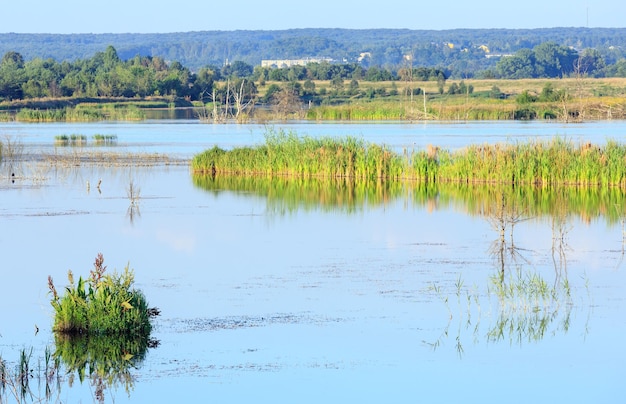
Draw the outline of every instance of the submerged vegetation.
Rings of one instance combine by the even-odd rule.
[[[106,268],[102,254],[98,254],[89,278],[85,280],[81,277],[75,282],[72,272],[68,272],[68,279],[70,284],[66,289],[65,295],[59,296],[54,285],[52,278],[48,277],[48,283],[52,299],[51,303],[55,313],[53,330],[58,333],[73,335],[114,335],[149,336],[151,330],[150,313],[146,299],[142,292],[133,288],[134,274],[127,266],[122,274],[104,274]]]
[[[531,141],[525,142],[472,145],[457,151],[444,150],[430,145],[426,150],[405,150],[400,154],[383,145],[373,144],[351,137],[341,139],[300,137],[293,133],[268,131],[264,144],[253,147],[241,147],[227,151],[216,146],[195,156],[192,161],[192,169],[196,174],[260,176],[282,176],[298,178],[352,178],[356,180],[414,180],[426,182],[449,182],[475,184],[483,183],[532,185],[550,187],[561,185],[584,186],[614,186],[626,188],[626,146],[610,139],[604,146],[597,146],[590,143],[576,144],[563,138],[555,138],[549,141]]]

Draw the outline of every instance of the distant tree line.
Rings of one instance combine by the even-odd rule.
[[[335,85],[348,79],[368,81],[391,81],[399,79],[398,72],[377,67],[365,68],[355,63],[342,65],[327,63],[318,63],[281,69],[255,67],[241,61],[235,61],[222,67],[206,66],[194,72],[175,61],[169,63],[160,57],[136,56],[125,61],[121,59],[113,46],[108,46],[104,52],[97,52],[93,57],[72,62],[58,62],[53,59],[34,59],[26,62],[22,55],[14,51],[7,52],[0,61],[0,99],[10,100],[55,97],[126,97],[173,96],[193,100],[216,101],[227,103],[244,101],[257,95],[256,82],[262,85],[267,81],[292,82],[307,80],[335,80]],[[412,70],[415,80],[445,79],[446,73],[436,68],[417,68]],[[406,74],[406,70],[400,70],[400,74]],[[307,84],[309,92],[312,88]]]
[[[523,49],[530,50],[543,43],[551,42],[583,52],[587,49],[595,49],[608,67],[626,57],[626,28],[575,28],[518,29],[464,29],[442,30],[373,29],[367,30],[313,28],[269,31],[262,30],[214,31],[150,34],[32,34],[0,33],[0,56],[12,50],[19,53],[27,60],[39,59],[71,62],[88,58],[112,44],[122,60],[130,60],[137,55],[155,57],[167,61],[177,61],[195,73],[205,66],[223,66],[238,60],[253,66],[260,65],[263,59],[296,59],[319,56],[326,57],[349,64],[359,62],[364,68],[377,67],[386,70],[397,70],[405,66],[409,55],[414,66],[435,67],[446,71],[453,79],[465,79],[498,73],[496,66],[501,55],[514,55]],[[618,74],[607,70],[606,74]]]
[[[134,97],[169,96],[185,98],[189,100],[218,101],[226,104],[247,102],[254,98],[258,92],[256,86],[263,85],[268,81],[290,83],[292,93],[301,96],[316,96],[314,81],[330,81],[332,89],[350,96],[358,92],[359,81],[371,82],[388,81],[416,82],[421,81],[438,81],[442,92],[443,83],[454,75],[450,69],[435,67],[413,67],[414,59],[405,57],[399,66],[386,68],[375,65],[368,66],[357,62],[338,64],[325,62],[281,68],[271,68],[252,65],[243,61],[235,61],[220,66],[204,66],[194,72],[177,61],[169,62],[158,56],[134,56],[124,61],[113,46],[109,45],[104,52],[97,52],[90,58],[59,62],[52,58],[25,60],[21,54],[15,51],[6,52],[0,61],[0,100],[29,99],[51,97]],[[598,77],[626,77],[626,59],[622,58],[609,65],[599,51],[592,49],[577,51],[571,47],[546,42],[529,49],[522,49],[510,56],[500,58],[493,68],[477,73],[473,77],[514,79],[527,78]],[[376,96],[373,89],[369,89],[368,97]],[[347,80],[349,84],[346,89],[343,82]],[[267,90],[270,95],[275,88]]]
[[[606,66],[604,59],[596,49],[586,49],[580,52],[568,47],[559,45],[553,42],[546,42],[529,49],[518,50],[513,56],[504,57],[497,62],[495,70],[482,74],[500,78],[512,79],[531,78],[561,78],[571,76],[584,76],[597,77],[616,76],[616,71]]]

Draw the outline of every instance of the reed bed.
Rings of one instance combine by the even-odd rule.
[[[145,113],[138,107],[131,105],[121,108],[111,105],[100,106],[96,105],[79,105],[75,107],[67,107],[56,109],[33,109],[25,108],[18,111],[15,116],[15,121],[26,122],[88,122],[104,120],[141,120],[145,119]]]
[[[375,102],[373,103],[364,103],[346,104],[331,106],[326,105],[312,108],[308,110],[306,117],[310,120],[335,120],[339,121],[344,120],[362,121],[371,120],[404,120],[409,118],[409,114],[406,107],[401,102]]]
[[[399,179],[402,173],[402,158],[384,146],[373,145],[352,137],[342,139],[299,137],[292,133],[270,131],[266,135],[265,144],[254,147],[242,147],[227,151],[216,146],[194,157],[191,164],[194,172],[248,175],[260,175],[302,177],[346,177],[362,179],[377,178]]]
[[[626,146],[610,139],[603,147],[588,143],[577,144],[566,139],[556,138],[549,141],[536,141],[475,145],[456,151],[444,150],[430,145],[427,149],[399,154],[384,146],[368,143],[352,137],[342,139],[299,137],[292,133],[270,131],[266,136],[266,143],[253,147],[242,147],[227,151],[216,146],[194,157],[191,164],[193,172],[197,173],[246,175],[251,176],[259,175],[301,177],[308,178],[313,177],[391,180],[413,180],[429,182],[450,182],[474,184],[520,184],[550,187],[559,185],[578,186],[612,186],[626,188]]]

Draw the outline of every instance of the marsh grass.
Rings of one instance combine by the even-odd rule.
[[[312,108],[307,111],[306,118],[310,120],[353,121],[380,120],[406,120],[412,117],[410,112],[403,103],[393,102],[382,102],[355,103],[351,103],[339,105],[324,105]]]
[[[68,135],[65,134],[61,135],[55,135],[55,145],[64,146],[85,146],[87,143],[87,137],[84,135],[74,134]]]
[[[473,145],[457,151],[451,151],[429,146],[427,150],[405,151],[400,155],[384,145],[380,146],[351,137],[341,139],[300,137],[293,133],[269,130],[266,134],[265,144],[253,147],[240,147],[227,151],[216,146],[194,157],[191,164],[194,173],[220,174],[285,176],[306,178],[311,177],[346,177],[362,179],[398,180],[402,179],[435,182],[510,184],[532,185],[542,187],[552,187],[560,185],[593,187],[598,186],[610,186],[626,188],[626,146],[610,139],[603,147],[587,143],[578,144],[562,138],[555,138],[549,141],[536,141]]]
[[[193,172],[215,174],[260,175],[302,177],[348,177],[360,179],[385,178],[396,179],[400,176],[402,167],[401,158],[385,146],[369,145],[363,141],[352,137],[343,139],[299,137],[292,133],[271,130],[265,133],[265,144],[255,147],[243,147],[227,151],[216,146],[194,157],[191,164]]]
[[[151,330],[147,301],[142,292],[133,287],[134,273],[127,265],[123,273],[104,274],[106,268],[102,254],[98,254],[94,263],[94,268],[86,280],[80,276],[76,282],[71,270],[68,274],[69,285],[66,289],[64,296],[59,296],[54,285],[52,278],[48,277],[48,284],[52,298],[51,303],[55,313],[53,332],[72,335],[121,335],[148,336]]]
[[[96,145],[106,145],[108,146],[117,144],[117,135],[114,135],[96,134],[94,135],[93,136],[93,140]]]
[[[39,376],[37,370],[31,365],[33,349],[22,348],[19,352],[19,358],[13,370],[7,361],[0,356],[0,402],[4,402],[2,397],[7,397],[7,390],[11,397],[18,403],[36,399],[31,389],[31,379]]]
[[[74,107],[68,107],[49,109],[36,109],[24,108],[19,110],[15,116],[15,120],[22,122],[88,122],[104,120],[117,120],[132,121],[145,119],[145,114],[141,109],[134,105],[125,105],[122,107],[112,104],[81,104]]]

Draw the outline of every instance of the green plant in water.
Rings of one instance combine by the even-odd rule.
[[[84,280],[81,276],[75,284],[73,273],[68,271],[68,279],[70,284],[66,289],[65,295],[59,296],[54,285],[52,277],[48,276],[48,284],[52,298],[51,303],[55,312],[53,331],[64,334],[75,335],[139,335],[148,336],[151,330],[150,313],[146,299],[142,292],[133,288],[134,274],[127,265],[122,274],[105,274],[106,268],[102,254],[98,254],[89,278]]]

